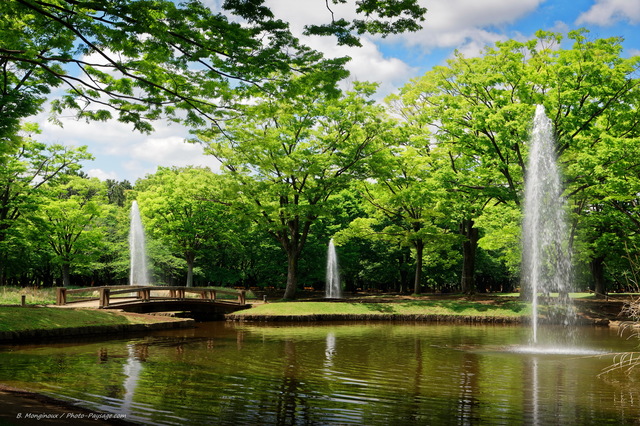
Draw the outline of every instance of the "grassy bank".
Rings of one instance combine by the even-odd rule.
[[[289,302],[276,302],[256,306],[251,309],[237,312],[227,316],[229,319],[240,320],[298,319],[302,320],[319,319],[408,319],[413,316],[417,319],[438,318],[478,318],[482,317],[493,320],[518,321],[530,315],[530,307],[525,303],[518,301],[505,301],[500,303],[480,301],[454,300],[406,300],[395,302],[376,302],[350,301],[332,302],[325,301]]]
[[[146,324],[166,321],[166,318],[158,317],[126,315],[115,312],[94,310],[66,309],[42,307],[0,307],[0,332],[17,332],[33,330],[49,330],[67,328],[75,328],[97,326],[115,326],[133,324]]]

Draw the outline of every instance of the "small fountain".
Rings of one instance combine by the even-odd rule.
[[[141,219],[137,201],[133,201],[131,206],[130,219],[129,247],[130,251],[130,285],[146,285],[150,284],[147,262],[144,230]]]
[[[338,265],[338,261],[333,239],[331,239],[329,243],[327,254],[326,280],[325,297],[328,298],[341,298],[341,286]]]
[[[571,258],[568,229],[565,211],[566,203],[563,196],[560,175],[558,168],[551,120],[547,117],[543,106],[538,104],[533,124],[528,168],[526,173],[523,232],[523,278],[525,286],[531,291],[532,305],[532,334],[531,343],[536,346],[539,342],[538,327],[540,303],[544,302],[546,306],[545,316],[552,322],[559,323],[566,329],[575,322],[575,310],[569,298],[569,294],[572,278]],[[558,297],[551,297],[551,293],[557,293]],[[563,337],[566,343],[569,333]]]

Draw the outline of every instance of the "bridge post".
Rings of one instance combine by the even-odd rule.
[[[142,300],[143,301],[149,301],[151,292],[149,289],[145,289],[143,288],[144,289],[139,289],[137,292],[137,298]]]
[[[66,303],[66,291],[67,289],[63,287],[57,287],[56,290],[56,304],[59,305],[65,305]]]
[[[110,301],[110,289],[105,287],[101,287],[100,290],[100,295],[99,306],[100,308],[104,308],[108,306]]]
[[[245,293],[247,292],[244,290],[240,290],[238,296],[238,303],[242,305],[244,305],[246,300]]]

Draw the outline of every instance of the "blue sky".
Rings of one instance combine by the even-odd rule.
[[[640,0],[420,0],[428,10],[423,30],[416,33],[396,35],[383,39],[379,37],[365,37],[361,48],[338,47],[332,38],[301,38],[313,48],[323,51],[328,56],[351,56],[349,66],[353,79],[379,82],[381,98],[437,65],[444,63],[456,49],[469,56],[478,55],[484,46],[500,40],[514,39],[525,40],[533,38],[535,32],[541,29],[564,33],[577,28],[587,28],[592,38],[624,37],[624,56],[640,55]],[[44,116],[36,117],[43,130],[40,140],[51,143],[62,143],[76,146],[87,145],[95,160],[84,164],[84,172],[102,179],[135,180],[155,171],[158,166],[204,165],[216,170],[219,165],[213,158],[202,154],[202,147],[184,142],[188,135],[187,130],[178,125],[159,122],[155,124],[156,130],[152,135],[142,135],[132,131],[130,126],[115,122],[87,124],[63,117],[63,129],[48,122]],[[277,16],[290,22],[294,32],[301,34],[303,25],[330,19],[324,0],[266,0]],[[351,11],[336,5],[333,9],[336,16],[349,18]],[[213,8],[217,8],[221,0],[202,0]]]

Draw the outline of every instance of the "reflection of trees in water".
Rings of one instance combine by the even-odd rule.
[[[284,356],[283,375],[276,403],[276,416],[277,424],[296,424],[296,416],[298,411],[304,413],[308,408],[306,400],[303,395],[301,383],[299,379],[299,365],[296,352],[296,344],[294,340],[287,339],[284,343]]]
[[[599,373],[598,377],[615,389],[614,398],[614,405],[620,414],[634,413],[638,410],[629,410],[630,407],[636,407],[640,399],[640,352],[625,352],[616,355],[610,365]],[[633,338],[640,340],[640,298],[636,298],[626,302],[619,316],[633,319],[633,321],[622,323],[619,333],[622,338],[625,334],[629,340]],[[632,282],[633,286],[637,289],[639,284],[635,278]],[[632,263],[632,267],[636,270],[638,269],[638,263]]]
[[[414,353],[415,367],[411,389],[406,406],[406,417],[409,421],[414,422],[421,420],[421,407],[423,407],[423,392],[422,388],[423,366],[423,359],[422,342],[420,338],[416,336],[414,339]]]
[[[605,384],[613,389],[613,405],[618,413],[625,417],[637,412],[637,406],[640,401],[640,352],[626,352],[615,355],[611,364],[600,372],[598,377]],[[640,300],[636,300],[625,307],[622,313],[632,314],[636,322],[632,323],[624,324],[620,331],[621,336],[630,333],[629,338],[640,338],[640,333],[636,327],[639,320],[640,322]]]
[[[640,381],[638,377],[624,376],[623,378],[611,379],[605,379],[604,382],[615,390],[613,393],[614,406],[615,410],[621,417],[625,418],[633,416],[634,413],[637,413],[637,407],[640,400]]]

